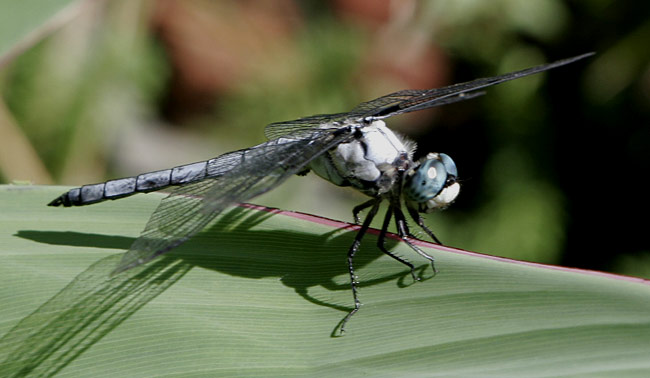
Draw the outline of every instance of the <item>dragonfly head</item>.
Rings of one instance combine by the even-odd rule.
[[[420,212],[429,212],[439,209],[443,209],[453,202],[459,193],[460,186],[457,180],[457,169],[453,160],[447,155],[443,153],[429,153],[426,157],[420,160],[419,164],[407,172],[404,182],[403,192],[407,201],[416,204]]]

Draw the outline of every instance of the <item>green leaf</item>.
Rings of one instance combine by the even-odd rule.
[[[0,64],[8,58],[7,54],[13,49],[23,49],[42,38],[71,17],[79,10],[82,1],[66,0],[5,0],[0,2]],[[75,2],[77,6],[69,6]]]
[[[178,249],[146,265],[109,279],[108,274],[144,225],[162,196],[158,194],[141,195],[80,208],[52,208],[45,205],[65,189],[54,187],[1,186],[0,195],[0,376],[68,374],[74,376],[218,376],[436,376],[646,376],[650,375],[650,285],[640,279],[512,261],[419,242],[420,247],[437,258],[438,275],[414,285],[405,267],[376,250],[376,235],[368,234],[355,261],[361,283],[360,294],[364,307],[349,321],[345,337],[331,337],[352,304],[345,257],[355,230],[335,221],[288,212],[238,207],[219,218],[214,225]],[[403,244],[391,239],[389,247],[431,274],[431,267]]]

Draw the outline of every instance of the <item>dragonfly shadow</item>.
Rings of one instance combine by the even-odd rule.
[[[122,254],[115,254],[99,260],[79,275],[58,293],[21,321],[0,339],[0,376],[54,375],[125,320],[184,276],[188,271],[197,266],[231,275],[254,279],[277,277],[287,286],[309,302],[347,312],[351,309],[351,303],[343,305],[309,295],[309,289],[318,285],[330,290],[348,290],[346,254],[356,230],[335,230],[321,235],[285,230],[267,230],[258,226],[273,216],[273,212],[236,208],[222,216],[212,227],[173,251],[149,263],[111,277],[110,273],[122,258]],[[15,236],[45,244],[127,250],[135,239],[130,237],[76,232],[21,230]],[[360,269],[381,255],[374,243],[374,237],[370,235],[355,260],[355,268]],[[363,281],[359,287],[395,280],[402,287],[408,274],[406,270],[400,273]],[[395,242],[388,239],[388,246]]]
[[[25,230],[20,230],[14,235],[21,238],[52,245],[61,245],[79,247],[87,247],[106,248],[122,250],[127,250],[135,239],[131,237],[110,235],[87,233],[68,231],[63,232],[59,231],[47,231]]]
[[[348,276],[347,253],[356,233],[356,228],[347,229],[336,229],[324,234],[319,234],[281,229],[266,230],[255,227],[274,214],[270,212],[241,209],[235,209],[227,214],[205,232],[194,238],[186,247],[170,253],[193,265],[231,275],[255,279],[278,276],[283,284],[294,289],[296,293],[312,303],[346,312],[352,310],[352,298],[350,294],[350,303],[340,304],[317,298],[309,294],[309,288],[320,286],[330,291],[351,290]],[[383,255],[376,245],[376,235],[367,235],[361,248],[355,257],[354,266],[357,271]],[[401,266],[396,261],[396,273],[369,279],[364,278],[358,286],[363,287],[396,280],[399,287],[408,286],[413,283],[409,269]],[[387,237],[386,244],[389,249],[398,242]],[[430,265],[424,264],[418,268],[419,276]]]
[[[321,235],[309,232],[290,231],[286,229],[265,230],[261,227],[256,227],[276,215],[272,209],[259,210],[236,207],[221,216],[212,226],[186,243],[158,259],[167,264],[181,261],[188,266],[198,266],[234,276],[256,279],[278,276],[283,284],[291,288],[309,302],[347,312],[351,309],[351,304],[336,304],[310,295],[308,289],[319,286],[331,291],[350,290],[348,278],[347,253],[357,229],[336,229]],[[128,249],[135,239],[130,237],[73,232],[59,232],[24,230],[17,233],[19,237],[47,244],[107,248],[122,250]],[[382,255],[376,245],[376,236],[368,234],[355,258],[355,267],[358,271]],[[408,286],[413,283],[408,269],[401,269],[396,261],[396,273],[376,278],[363,279],[359,287],[369,286],[395,280],[400,287]],[[395,240],[387,238],[385,243],[389,249],[396,244]],[[418,268],[420,277],[428,265],[424,264]]]
[[[283,284],[291,288],[309,302],[347,312],[352,309],[351,304],[339,304],[316,298],[309,294],[309,288],[320,286],[330,291],[351,290],[348,278],[347,253],[356,233],[356,228],[338,229],[319,235],[313,233],[284,230],[261,230],[254,228],[277,214],[272,209],[252,209],[235,207],[223,215],[209,228],[186,243],[157,259],[154,264],[171,265],[180,261],[187,267],[198,266],[234,276],[256,279],[278,276]],[[46,244],[104,248],[127,250],[135,239],[130,237],[87,233],[22,230],[16,236]],[[376,235],[367,235],[355,258],[354,265],[357,271],[383,255],[376,245]],[[408,269],[400,269],[397,262],[396,273],[376,278],[363,279],[359,287],[370,286],[394,280],[401,287],[410,286],[413,282]],[[388,237],[385,245],[390,249],[398,242]],[[417,270],[420,277],[429,264],[423,264]]]

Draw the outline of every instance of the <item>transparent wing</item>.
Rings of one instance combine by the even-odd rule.
[[[298,140],[274,140],[248,149],[232,152],[211,160],[208,179],[177,187],[168,197],[164,198],[152,215],[140,237],[136,239],[112,274],[116,274],[149,261],[181,244],[200,231],[223,210],[227,207],[250,199],[274,188],[292,175],[302,170],[313,159],[334,146],[352,137],[348,127],[333,131],[314,133],[310,138]]]
[[[393,93],[361,104],[354,108],[351,113],[358,117],[371,117],[376,120],[404,113],[465,100],[484,94],[478,90],[508,81],[513,80],[559,67],[593,55],[593,53],[585,54],[547,64],[540,65],[526,69],[492,77],[478,79],[441,88],[425,90],[406,90]]]
[[[318,115],[285,122],[274,123],[267,126],[265,132],[269,139],[299,133],[304,133],[318,128],[339,127],[344,124],[359,123],[366,119],[372,120],[385,118],[400,114],[466,100],[482,95],[481,89],[505,82],[545,71],[574,62],[592,55],[595,53],[588,53],[582,55],[493,77],[477,79],[469,82],[461,83],[441,88],[422,90],[405,90],[386,95],[360,104],[347,113],[342,113],[327,115]]]
[[[273,123],[266,126],[265,130],[265,134],[268,140],[284,137],[299,138],[317,131],[328,130],[335,130],[342,127],[345,124],[350,124],[344,122],[351,119],[350,113],[338,113],[332,114],[315,115],[301,118],[296,120]]]

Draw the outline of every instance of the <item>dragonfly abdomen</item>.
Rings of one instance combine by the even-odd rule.
[[[47,205],[52,206],[63,206],[67,207],[88,205],[107,200],[113,200],[129,196],[138,193],[144,193],[158,190],[175,185],[180,185],[195,181],[201,180],[208,176],[208,167],[211,161],[203,161],[164,170],[146,173],[131,177],[112,180],[96,184],[85,185],[81,187],[72,189],[58,197]]]

